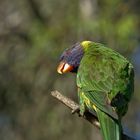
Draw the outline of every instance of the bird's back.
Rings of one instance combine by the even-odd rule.
[[[113,50],[109,48],[105,47],[101,44],[93,42],[91,46],[87,49],[81,61],[77,76],[77,83],[79,87],[84,88],[87,90],[92,91],[92,90],[101,91],[107,93],[111,101],[119,92],[121,96],[122,96],[122,94],[128,103],[130,99],[133,92],[134,86],[133,78],[134,76],[133,67],[129,61],[121,55]],[[125,110],[121,113],[124,114]]]

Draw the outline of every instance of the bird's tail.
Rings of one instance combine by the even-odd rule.
[[[98,109],[96,110],[99,121],[100,122],[101,130],[103,137],[104,140],[121,140],[121,136],[122,130],[121,123],[119,121],[112,118],[110,116]]]

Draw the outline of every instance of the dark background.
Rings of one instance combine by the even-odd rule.
[[[86,40],[90,40],[103,43],[116,50],[129,59],[133,64],[135,68],[135,92],[132,100],[129,106],[129,110],[123,121],[124,130],[130,135],[133,136],[139,140],[140,138],[140,66],[140,0],[0,0],[0,140],[88,140],[101,140],[100,132],[93,126],[92,126],[87,122],[79,118],[75,115],[70,115],[70,110],[58,102],[50,95],[50,91],[56,89],[77,102],[77,93],[75,79],[75,75],[71,74],[61,75],[57,74],[56,69],[59,57],[64,49],[79,41]]]

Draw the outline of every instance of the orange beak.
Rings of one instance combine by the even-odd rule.
[[[66,73],[67,72],[71,72],[69,71],[73,70],[73,66],[70,65],[64,62],[60,62],[59,66],[57,68],[57,72],[60,74]]]

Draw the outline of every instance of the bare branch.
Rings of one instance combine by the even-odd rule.
[[[51,94],[51,95],[57,99],[66,106],[72,110],[74,110],[80,106],[75,102],[69,98],[68,98],[60,93],[61,92],[56,91],[52,91]],[[89,112],[85,112],[84,116],[82,116],[84,119],[88,121],[99,129],[100,129],[100,125],[97,117],[95,113],[94,115],[92,112],[92,114]],[[134,139],[130,137],[125,134],[122,134],[122,139],[125,140],[134,140]],[[79,112],[75,112],[79,115],[80,116]]]
[[[68,107],[72,110],[74,110],[79,107],[79,105],[70,99],[61,94],[61,93],[57,91],[53,91],[52,90],[51,95],[57,99]],[[99,128],[100,127],[99,124],[98,120],[96,116],[97,115],[93,115],[89,112],[86,112],[84,116],[83,117],[91,123],[95,125],[95,126]],[[79,116],[81,115],[77,112]]]

